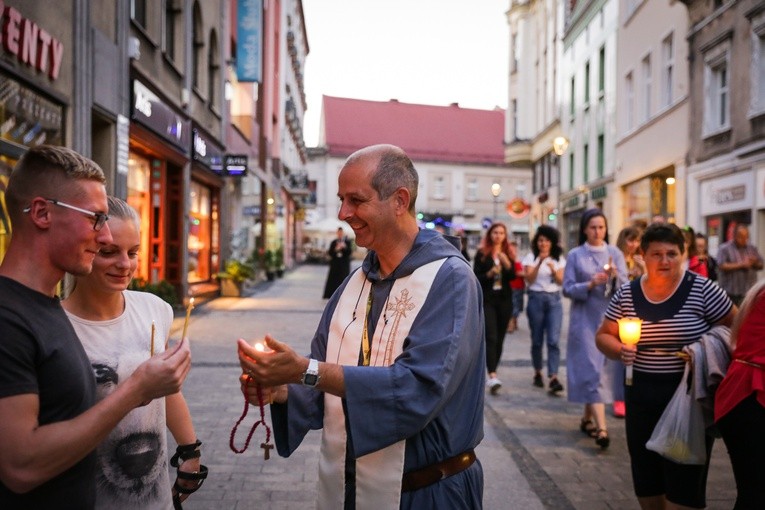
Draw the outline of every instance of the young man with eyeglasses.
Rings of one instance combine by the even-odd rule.
[[[131,410],[152,400],[178,391],[190,367],[190,355],[187,342],[181,342],[179,348],[153,357],[144,363],[109,396],[94,405],[96,386],[90,363],[56,295],[57,284],[67,272],[77,275],[89,274],[99,248],[112,241],[108,223],[105,178],[102,170],[92,161],[65,147],[39,146],[28,150],[11,174],[6,194],[6,201],[13,228],[11,242],[0,268],[0,453],[0,508],[93,508],[95,495],[94,449],[117,423]]]

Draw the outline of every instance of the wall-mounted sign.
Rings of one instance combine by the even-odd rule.
[[[226,155],[224,159],[224,169],[226,175],[237,177],[246,175],[248,168],[248,157],[245,153],[241,155]]]
[[[529,214],[530,208],[530,204],[520,197],[517,197],[507,202],[506,209],[509,215],[514,218],[519,219],[524,217]]]
[[[262,71],[262,22],[263,0],[237,0],[237,20],[236,69],[238,82],[260,82]]]
[[[191,141],[190,121],[177,114],[171,107],[167,105],[155,94],[138,80],[133,80],[132,118],[139,121],[147,127],[182,150],[186,155]]]
[[[224,154],[222,150],[215,141],[206,136],[197,129],[193,129],[193,143],[192,152],[194,160],[202,164],[215,173],[219,175],[223,175],[223,164]]]
[[[0,137],[26,147],[32,147],[42,144],[62,145],[63,141],[63,107],[51,101],[22,85],[18,82],[5,76],[0,76],[0,131]]]
[[[31,20],[24,18],[18,10],[10,6],[2,7],[4,2],[0,1],[0,11],[2,18],[0,24],[2,43],[5,52],[15,56],[21,63],[32,67],[41,72],[47,72],[48,77],[52,80],[57,80],[61,67],[64,50],[63,43],[50,34]]]
[[[712,179],[701,182],[700,191],[701,191],[700,210],[702,217],[731,211],[751,209],[755,202],[754,195],[755,176],[752,172],[748,171],[728,175],[717,179]]]

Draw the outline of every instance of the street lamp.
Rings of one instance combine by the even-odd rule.
[[[569,145],[569,141],[566,137],[562,136],[558,136],[553,139],[553,150],[556,155],[560,157],[565,153]]]
[[[498,198],[501,192],[501,184],[494,182],[491,187],[491,193],[494,199],[493,214],[493,219],[496,220],[497,216],[497,208]]]

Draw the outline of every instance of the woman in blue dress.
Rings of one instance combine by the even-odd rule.
[[[582,215],[579,233],[579,245],[571,250],[567,257],[563,280],[563,295],[571,299],[566,357],[567,363],[568,401],[585,404],[579,430],[596,439],[596,444],[605,450],[610,444],[605,416],[605,403],[612,401],[610,370],[605,368],[607,361],[605,357],[596,347],[595,335],[602,321],[610,299],[617,288],[627,280],[627,271],[623,255],[617,247],[608,244],[607,221],[601,209],[589,209]]]

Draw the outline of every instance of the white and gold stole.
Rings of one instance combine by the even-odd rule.
[[[430,291],[434,279],[445,259],[440,259],[420,267],[408,276],[395,280],[384,309],[377,323],[371,345],[370,366],[389,366],[403,352],[403,344]],[[356,459],[356,508],[399,509],[405,450],[405,440]],[[329,363],[357,366],[365,321],[364,316],[371,286],[362,270],[357,270],[350,279],[335,309],[330,326],[326,358]],[[325,406],[319,472],[319,497],[316,508],[333,510],[343,508],[345,479],[346,427],[341,398],[325,393]]]

